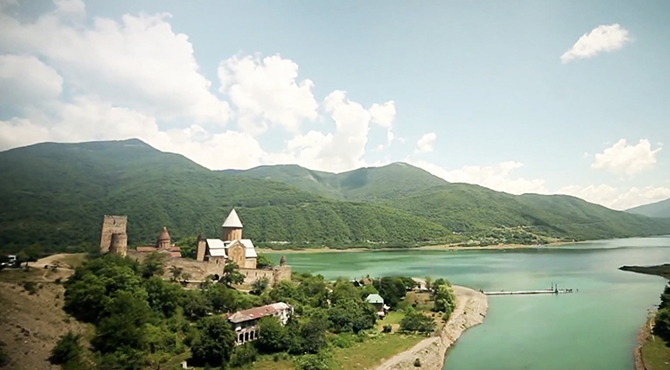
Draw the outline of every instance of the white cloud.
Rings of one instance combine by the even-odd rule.
[[[617,174],[623,174],[631,176],[636,174],[653,168],[657,162],[656,156],[662,149],[660,142],[657,148],[652,150],[650,142],[645,139],[640,140],[636,145],[629,145],[625,139],[621,139],[611,147],[606,149],[601,153],[595,154],[595,158],[591,168],[599,170],[605,170]]]
[[[192,45],[185,34],[175,34],[166,20],[170,14],[142,15],[138,16],[124,15],[120,22],[106,18],[95,18],[91,24],[73,19],[65,20],[61,15],[85,11],[80,1],[59,1],[59,7],[53,12],[42,15],[33,22],[22,22],[4,13],[0,13],[0,48],[7,53],[36,55],[44,59],[46,63],[56,69],[78,93],[93,94],[108,100],[163,118],[185,117],[202,122],[225,123],[230,115],[228,103],[219,99],[209,91],[212,83],[198,72],[199,67],[194,58]]]
[[[609,52],[621,49],[624,45],[630,41],[629,32],[618,24],[612,24],[610,25],[601,25],[595,28],[589,33],[581,36],[571,49],[564,53],[560,58],[562,63],[567,63],[579,59],[591,58],[602,52]]]
[[[555,193],[572,195],[583,199],[590,202],[600,204],[613,209],[623,210],[644,204],[652,203],[658,201],[670,198],[670,188],[649,186],[641,188],[633,187],[626,189],[618,188],[604,184],[599,185],[579,186],[568,186],[560,189]]]
[[[222,62],[218,69],[218,75],[222,85],[220,91],[229,95],[232,102],[238,108],[238,124],[246,131],[253,133],[261,133],[267,129],[267,122],[280,125],[290,131],[295,133],[299,132],[300,124],[304,119],[313,120],[317,118],[317,104],[312,91],[315,83],[308,79],[297,82],[298,70],[298,65],[289,59],[283,59],[278,55],[262,58],[247,56],[236,56]]]
[[[436,134],[434,133],[427,133],[422,136],[417,142],[416,152],[432,152],[434,148],[433,149],[433,145],[436,139]]]
[[[44,101],[50,101],[57,98],[61,94],[63,87],[63,78],[52,68],[46,65],[34,56],[20,55],[0,55],[0,105],[4,104],[21,106],[24,104],[32,104]]]
[[[394,101],[389,101],[383,104],[373,104],[369,110],[370,115],[373,122],[378,124],[383,127],[390,129],[394,120],[396,114],[395,103]]]
[[[462,168],[454,170],[448,170],[440,166],[435,165],[428,162],[419,160],[408,162],[450,182],[458,182],[476,184],[496,190],[513,194],[534,193],[546,193],[545,181],[541,179],[535,179],[529,180],[512,176],[513,171],[522,167],[522,163],[512,161],[502,162],[492,166],[463,166]]]
[[[63,15],[69,15],[82,16],[86,13],[84,1],[80,0],[53,0],[57,8],[56,13]]]

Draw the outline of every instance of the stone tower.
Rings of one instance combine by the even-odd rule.
[[[101,232],[100,253],[102,254],[110,252],[117,253],[125,256],[127,249],[127,235],[126,231],[127,223],[127,216],[123,216],[105,215],[103,219],[102,231]]]
[[[170,236],[166,227],[163,227],[163,228],[158,238],[157,243],[157,248],[161,250],[165,250],[170,248],[171,246],[171,241]]]
[[[111,236],[111,241],[109,249],[109,253],[119,254],[124,258],[127,254],[127,233],[113,233]]]
[[[222,240],[227,241],[233,241],[242,239],[242,232],[243,226],[234,208],[232,210],[222,225]]]
[[[206,239],[201,232],[198,236],[196,244],[196,260],[199,261],[204,261],[206,250],[207,244]]]

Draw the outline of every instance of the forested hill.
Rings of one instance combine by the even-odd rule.
[[[313,193],[337,199],[347,199],[376,204],[402,210],[435,222],[454,232],[468,235],[477,239],[486,239],[490,242],[533,242],[532,234],[552,237],[558,239],[572,239],[579,240],[654,235],[670,232],[670,219],[654,220],[609,209],[571,196],[526,194],[518,196],[496,191],[476,185],[447,182],[423,170],[405,163],[394,163],[386,166],[374,168],[363,168],[339,174],[314,171],[296,165],[262,166],[243,171],[235,171],[236,175],[280,181]]]
[[[670,233],[670,220],[649,218],[615,211],[571,197],[534,195],[515,196],[468,184],[450,184],[424,171],[406,164],[395,164],[383,167],[361,169],[340,174],[313,171],[297,166],[267,166],[245,171],[211,171],[179,155],[161,152],[138,140],[126,140],[72,144],[39,144],[0,153],[0,205],[0,250],[14,251],[35,243],[47,250],[62,250],[69,246],[79,247],[83,243],[98,244],[103,214],[124,214],[129,216],[129,243],[133,245],[153,243],[163,225],[168,227],[173,239],[194,236],[201,232],[210,237],[219,237],[221,223],[232,207],[236,208],[245,226],[245,234],[257,243],[286,242],[299,246],[398,245],[476,240],[485,243],[512,242],[532,243],[551,238],[573,240],[663,234]]]
[[[129,216],[128,236],[130,245],[153,243],[163,225],[168,227],[173,239],[196,235],[202,231],[206,236],[219,237],[221,224],[232,207],[236,207],[245,225],[245,235],[257,241],[293,241],[339,245],[366,241],[415,243],[428,240],[436,240],[449,233],[442,226],[399,210],[379,206],[335,201],[277,182],[213,172],[179,155],[161,152],[138,140],[73,144],[39,144],[0,153],[0,171],[3,175],[0,188],[0,249],[14,251],[37,242],[46,250],[61,250],[66,247],[98,243],[103,214],[124,214]]]
[[[431,174],[424,170],[405,163],[393,163],[382,167],[376,167],[362,168],[338,174],[311,170],[297,165],[260,166],[248,170],[238,171],[222,171],[243,176],[278,181],[288,184],[313,193],[340,200],[345,200],[371,202],[398,198],[409,195],[414,194],[448,184],[446,181]]]
[[[633,214],[643,215],[650,217],[661,217],[670,218],[670,199],[665,200],[654,203],[640,206],[629,209],[626,212]]]

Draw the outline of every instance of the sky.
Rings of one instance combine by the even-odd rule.
[[[650,1],[438,1],[163,1],[0,0],[0,151],[46,141],[69,142],[139,138],[158,149],[181,154],[210,169],[244,169],[262,165],[294,163],[315,170],[338,172],[402,161],[424,169],[451,182],[468,182],[511,193],[569,194],[618,210],[670,198],[670,123],[670,1]]]

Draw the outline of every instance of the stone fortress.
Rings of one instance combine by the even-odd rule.
[[[198,237],[196,251],[196,261],[181,258],[180,248],[172,244],[167,228],[163,227],[155,246],[138,246],[133,253],[138,255],[154,252],[166,253],[173,257],[172,264],[189,270],[193,279],[198,280],[203,280],[210,275],[221,275],[226,263],[234,262],[238,265],[240,273],[244,275],[246,284],[250,284],[257,280],[266,278],[272,286],[284,280],[291,281],[292,268],[286,263],[286,258],[282,256],[279,267],[257,269],[257,254],[253,242],[249,239],[243,239],[243,225],[234,208],[222,224],[222,239],[207,239],[201,233]],[[113,216],[105,215],[102,227],[100,253],[114,253],[124,256],[128,255],[126,230],[127,224],[127,216]]]
[[[105,215],[103,221],[101,237],[100,250],[100,254],[109,253],[114,253],[125,257],[127,254],[127,235],[126,231],[127,223],[127,216],[121,216]]]

